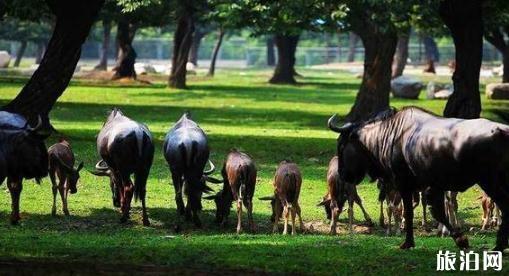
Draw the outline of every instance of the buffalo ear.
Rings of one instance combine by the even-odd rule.
[[[80,162],[76,170],[78,173],[84,166],[84,162],[82,162],[84,161]]]
[[[209,176],[205,176],[205,180],[208,182],[216,184],[220,184],[223,183],[223,180],[220,180]]]

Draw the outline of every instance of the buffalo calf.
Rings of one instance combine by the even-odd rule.
[[[496,204],[495,203],[484,191],[481,197],[481,200],[483,212],[482,221],[482,226],[481,230],[487,230],[492,227],[499,226],[501,223],[501,218],[500,211]]]
[[[68,193],[73,194],[77,192],[77,184],[80,177],[79,173],[83,166],[83,162],[79,163],[78,167],[74,169],[75,159],[74,154],[68,141],[62,139],[61,141],[53,145],[48,149],[49,167],[49,174],[52,184],[53,199],[52,214],[54,217],[56,214],[56,203],[57,189],[60,194],[62,202],[64,215],[69,215],[67,201]],[[58,184],[56,179],[58,176]]]
[[[278,231],[278,224],[281,214],[284,218],[284,229],[283,234],[288,234],[288,221],[289,215],[291,215],[292,223],[292,236],[296,233],[295,221],[296,215],[298,215],[301,230],[304,230],[304,227],[301,216],[301,209],[298,202],[302,180],[300,171],[296,164],[286,161],[282,161],[279,165],[276,171],[273,185],[275,190],[273,197],[268,197],[260,198],[260,200],[270,200],[272,208],[272,216],[274,224],[273,229],[274,234]]]
[[[338,169],[338,157],[334,156],[330,161],[327,176],[328,193],[323,198],[322,202],[317,205],[319,206],[324,206],[327,218],[331,220],[330,231],[331,234],[336,234],[336,226],[338,217],[342,211],[345,201],[348,200],[349,210],[348,208],[349,226],[349,230],[351,234],[353,231],[353,218],[354,220],[353,208],[354,202],[360,207],[366,221],[369,225],[373,225],[370,217],[366,211],[359,196],[355,185],[344,185],[345,190],[341,192],[340,189],[340,180]]]
[[[232,202],[235,201],[237,206],[237,233],[242,232],[242,203],[247,209],[248,221],[250,230],[254,231],[254,225],[252,213],[253,208],[252,199],[254,194],[257,174],[255,164],[251,157],[245,153],[233,149],[227,156],[222,169],[222,175],[224,182],[223,189],[215,195],[206,197],[203,198],[208,199],[214,199],[216,206],[216,221],[223,226],[226,224]]]

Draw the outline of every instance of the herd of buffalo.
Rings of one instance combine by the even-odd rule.
[[[458,208],[447,203],[455,200],[455,194],[477,184],[486,192],[482,202],[492,209],[495,205],[501,213],[501,221],[497,235],[495,250],[508,248],[509,217],[509,126],[484,119],[469,120],[440,117],[417,107],[407,107],[400,110],[390,109],[376,114],[366,121],[339,125],[337,115],[332,116],[328,122],[329,129],[338,133],[337,156],[331,159],[327,176],[328,191],[321,203],[331,221],[331,233],[335,233],[337,217],[347,201],[349,205],[350,230],[352,230],[353,204],[359,204],[367,222],[372,224],[355,187],[367,176],[378,182],[380,202],[388,201],[389,233],[391,217],[398,221],[404,221],[406,237],[400,248],[405,249],[415,246],[413,232],[413,211],[421,196],[425,220],[426,204],[431,206],[431,213],[438,223],[447,230],[460,248],[468,248],[468,240],[453,221],[452,211]],[[179,221],[182,216],[200,228],[201,224],[199,216],[202,198],[214,200],[216,207],[216,221],[222,225],[226,223],[232,204],[237,206],[237,233],[242,231],[242,207],[246,207],[249,229],[254,229],[252,209],[257,173],[255,163],[248,154],[233,149],[227,155],[221,172],[222,180],[210,176],[215,168],[209,157],[210,151],[206,134],[191,118],[190,113],[185,113],[165,135],[163,153],[171,172]],[[53,199],[52,214],[56,214],[56,196],[60,194],[64,213],[69,214],[67,203],[68,193],[76,193],[82,162],[75,167],[76,161],[69,142],[63,139],[46,150],[44,140],[49,136],[41,131],[41,119],[33,128],[22,115],[0,111],[0,185],[6,179],[12,202],[11,224],[20,221],[19,208],[23,179],[33,179],[37,181],[49,174],[52,183]],[[92,174],[109,177],[114,207],[120,207],[122,223],[128,220],[133,196],[141,201],[144,226],[149,224],[145,201],[146,184],[154,157],[154,145],[152,135],[146,126],[127,117],[119,109],[113,109],[97,136],[97,149],[101,158]],[[292,234],[296,232],[295,220],[298,215],[300,228],[304,229],[298,199],[303,178],[297,165],[289,161],[281,161],[274,176],[274,195],[259,199],[270,200],[275,233],[280,219],[284,218],[284,235],[288,232],[289,217],[292,224]],[[206,182],[223,183],[223,189],[216,194],[202,197],[204,193],[213,192]],[[384,224],[382,208],[380,224]]]

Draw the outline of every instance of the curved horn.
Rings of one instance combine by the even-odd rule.
[[[108,170],[109,168],[104,160],[101,160],[97,162],[95,166],[95,169],[102,171]],[[105,163],[106,165],[106,166],[104,165]]]
[[[97,176],[111,176],[111,171],[109,170],[102,170],[104,171],[94,170],[96,171],[86,170],[90,173]]]
[[[29,126],[28,122],[27,120],[26,127],[27,131],[31,132],[35,132],[41,128],[42,126],[42,119],[40,115],[38,115],[38,121],[36,126],[34,127],[33,128]]]
[[[329,118],[328,123],[328,128],[333,131],[338,133],[342,133],[348,131],[350,131],[355,125],[349,122],[343,125],[344,126],[339,126],[339,119],[337,114],[335,114]]]
[[[266,196],[264,197],[260,197],[259,200],[266,201],[270,201],[275,199],[275,196]]]
[[[208,176],[205,176],[205,180],[208,182],[216,184],[220,184],[224,182],[225,181],[221,180]]]
[[[210,169],[208,171],[204,171],[203,175],[204,173],[204,175],[208,175],[212,174],[215,170],[215,167],[211,160],[209,159],[208,161],[210,165]]]
[[[317,204],[317,207],[323,206],[332,200],[328,199],[325,199],[324,197],[321,202]]]

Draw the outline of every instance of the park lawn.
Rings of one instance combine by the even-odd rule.
[[[326,191],[325,176],[329,160],[335,153],[336,134],[326,129],[326,121],[334,112],[344,116],[354,101],[360,80],[345,72],[333,71],[304,70],[297,86],[279,86],[266,84],[271,72],[264,70],[223,70],[212,80],[200,75],[189,77],[190,90],[171,90],[163,83],[128,85],[109,84],[100,86],[81,79],[74,80],[52,111],[51,118],[55,128],[70,138],[77,160],[84,160],[86,169],[92,169],[98,159],[95,138],[109,110],[118,106],[129,117],[147,124],[154,135],[156,146],[155,158],[147,188],[147,203],[152,226],[142,226],[140,204],[135,202],[130,222],[125,225],[119,223],[120,213],[113,209],[108,181],[83,171],[78,193],[69,197],[70,217],[63,217],[58,200],[58,217],[51,217],[52,194],[48,177],[39,185],[26,180],[21,201],[22,221],[20,226],[9,226],[10,198],[5,184],[0,188],[0,260],[36,260],[102,264],[139,264],[162,265],[177,272],[222,272],[227,271],[250,272],[342,274],[375,272],[383,274],[409,272],[421,274],[435,272],[437,250],[456,250],[451,238],[439,238],[417,227],[421,217],[420,206],[416,211],[415,224],[418,232],[415,249],[403,252],[397,248],[403,237],[387,237],[378,225],[370,234],[345,234],[346,225],[341,224],[342,234],[333,237],[326,234],[327,222],[322,209],[315,207]],[[176,216],[173,187],[170,183],[169,171],[161,153],[162,141],[169,128],[187,109],[209,136],[212,151],[211,158],[219,168],[229,149],[238,148],[252,155],[259,170],[256,197],[272,194],[272,177],[278,163],[284,159],[294,160],[300,167],[304,178],[300,201],[306,226],[313,225],[314,231],[303,235],[285,237],[270,234],[270,205],[255,198],[254,209],[257,234],[235,235],[234,211],[230,216],[230,226],[222,231],[214,222],[214,205],[205,200],[202,215],[203,229],[194,229],[191,224],[186,224],[183,233],[175,234],[173,228]],[[494,232],[479,233],[481,214],[478,186],[459,196],[460,211],[459,216],[465,223],[473,250],[480,251],[494,246]],[[379,213],[376,185],[366,181],[357,187],[373,220],[378,223]],[[446,101],[424,99],[423,92],[419,100],[393,99],[391,104],[397,107],[416,104],[439,114],[443,109]],[[24,82],[17,79],[0,78],[0,104],[4,104],[18,93]],[[492,109],[509,110],[509,103],[488,100],[482,95],[484,116],[497,120]],[[356,223],[363,223],[360,209],[355,207]],[[47,146],[56,141],[56,137],[50,137]],[[346,212],[341,217],[345,223]],[[216,191],[221,187],[213,186]]]

